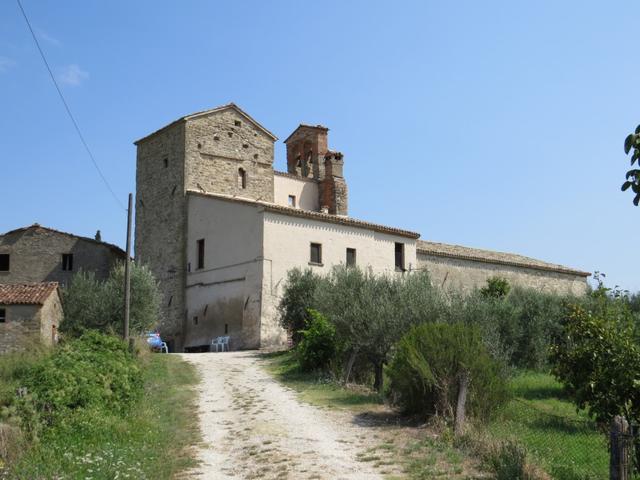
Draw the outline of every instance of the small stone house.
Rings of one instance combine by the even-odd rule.
[[[126,253],[115,245],[42,226],[36,223],[30,226],[16,229],[0,235],[0,284],[14,284],[48,282],[57,282],[63,287],[67,285],[75,272],[80,270],[93,272],[98,280],[106,279],[114,263],[126,260]]]
[[[34,343],[41,342],[47,345],[52,345],[57,341],[58,329],[63,317],[63,312],[58,283],[54,282],[46,282],[42,283],[20,284],[0,284],[0,354],[21,350],[27,348]]]

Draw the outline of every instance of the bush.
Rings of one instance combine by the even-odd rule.
[[[111,271],[108,279],[104,282],[97,281],[93,273],[80,271],[74,275],[68,288],[63,291],[63,300],[65,317],[60,327],[62,332],[72,336],[78,336],[88,329],[95,329],[104,332],[122,332],[124,312],[124,264],[118,264]],[[130,333],[135,334],[140,334],[148,331],[160,323],[159,312],[160,295],[156,281],[149,269],[132,263],[131,268],[131,286]]]
[[[20,410],[26,430],[33,432],[39,428],[39,423],[50,424],[62,417],[66,411],[84,408],[106,409],[122,413],[126,412],[131,404],[141,395],[142,387],[141,371],[133,355],[129,353],[127,344],[118,338],[93,331],[88,331],[79,338],[63,344],[50,356],[46,357],[25,373],[22,384],[28,394],[21,401]]]
[[[392,399],[408,413],[418,413],[430,415],[441,415],[447,418],[452,418],[457,399],[459,380],[463,373],[469,374],[470,379],[467,409],[475,418],[486,419],[507,399],[506,380],[498,363],[492,359],[484,345],[478,328],[461,324],[439,324],[429,323],[414,327],[398,342],[396,354],[388,369]]]
[[[507,296],[511,288],[507,280],[503,278],[497,277],[492,277],[487,280],[487,286],[482,288],[480,292],[483,296],[493,298],[501,298]]]
[[[305,329],[310,318],[309,311],[314,305],[314,294],[320,279],[309,268],[303,271],[297,268],[288,271],[283,293],[282,297],[278,306],[280,324],[291,334],[294,345],[298,344],[302,337],[300,332]]]
[[[296,351],[299,362],[303,370],[318,370],[325,369],[335,356],[337,350],[336,343],[336,334],[335,327],[321,314],[315,310],[309,309],[310,321],[309,319],[307,329],[301,331],[301,339]]]

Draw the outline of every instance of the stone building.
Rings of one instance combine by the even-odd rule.
[[[50,346],[57,341],[57,331],[63,316],[62,306],[57,282],[45,282],[43,283],[19,284],[0,284],[0,354],[16,351],[27,348],[38,341]]]
[[[115,261],[124,261],[126,253],[115,245],[33,224],[27,227],[16,229],[0,235],[0,284],[11,284],[45,282],[57,282],[62,286],[67,285],[73,274],[79,270],[94,272],[98,279],[105,279]]]
[[[359,220],[348,217],[348,191],[343,173],[344,155],[328,148],[328,128],[301,124],[284,142],[287,149],[287,173],[273,169],[275,136],[233,103],[218,108],[185,116],[135,142],[137,149],[135,260],[149,266],[161,284],[166,321],[162,332],[175,350],[194,349],[207,346],[213,337],[229,334],[232,348],[253,348],[281,344],[287,338],[278,324],[276,309],[288,269],[307,266],[321,273],[338,264],[357,265],[381,274],[402,275],[421,268],[431,271],[434,282],[455,288],[472,289],[498,274],[515,283],[553,291],[585,292],[587,286],[584,272],[519,256],[420,241],[418,233]]]

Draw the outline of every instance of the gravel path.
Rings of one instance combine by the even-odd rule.
[[[357,461],[356,456],[366,448],[367,429],[352,424],[345,415],[319,409],[299,401],[294,392],[276,381],[259,366],[259,355],[255,352],[227,352],[219,353],[181,354],[182,358],[194,364],[200,372],[202,380],[198,387],[200,420],[204,443],[198,451],[200,466],[186,474],[186,478],[229,479],[382,479],[369,463]]]

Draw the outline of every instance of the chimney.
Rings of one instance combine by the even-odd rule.
[[[348,198],[346,181],[343,176],[343,153],[334,151],[327,151],[324,159],[325,169],[325,176],[320,185],[321,204],[328,206],[330,214],[348,216]]]

